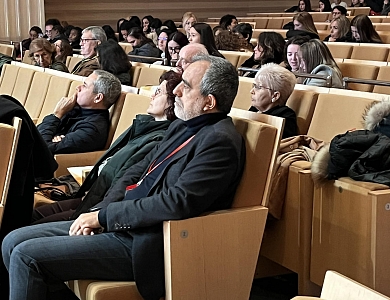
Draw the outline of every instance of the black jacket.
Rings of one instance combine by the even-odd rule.
[[[329,151],[330,155],[330,160],[328,166],[328,179],[336,179],[340,177],[348,176],[355,180],[373,182],[383,184],[390,186],[390,138],[382,134],[366,130],[356,130],[358,131],[348,132],[344,134],[337,135],[331,142]]]
[[[6,234],[15,229],[24,226],[29,225],[33,208],[34,198],[34,179],[47,179],[52,178],[54,172],[58,166],[52,155],[28,114],[21,104],[15,99],[9,96],[0,95],[0,122],[11,125],[14,116],[22,119],[22,124],[9,188],[6,205],[0,232],[0,240],[2,240]]]
[[[109,128],[109,114],[108,110],[88,109],[83,109],[79,107],[76,107],[61,119],[58,118],[52,114],[45,117],[40,125],[38,125],[38,129],[53,154],[68,153],[78,153],[94,151],[103,149],[107,141]],[[62,135],[66,136],[59,142],[52,142],[53,137]]]
[[[165,133],[171,122],[169,121],[155,121],[154,118],[148,115],[137,115],[131,127],[121,134],[112,145],[97,162],[78,191],[76,197],[82,197],[88,192],[72,217],[76,218],[82,213],[86,212],[92,207],[102,200],[110,186],[115,184],[117,180],[121,178],[128,168],[142,159],[153,149],[155,145],[161,141]],[[99,166],[108,158],[110,158],[102,171],[98,174]]]

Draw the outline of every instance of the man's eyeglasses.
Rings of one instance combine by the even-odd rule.
[[[88,41],[95,40],[97,39],[90,38],[84,39],[86,38],[82,38],[79,40],[83,43],[86,43]]]
[[[168,51],[174,53],[179,53],[181,49],[178,45],[177,47],[168,47]]]
[[[257,90],[263,89],[267,89],[272,91],[272,89],[267,87],[262,86],[255,83],[253,83],[252,85],[252,89],[253,88]]]

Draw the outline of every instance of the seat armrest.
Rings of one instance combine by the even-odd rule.
[[[55,173],[55,178],[60,176],[69,174],[68,167],[84,166],[91,165],[95,165],[98,159],[103,155],[105,151],[95,151],[93,152],[82,153],[66,154],[55,154],[55,158],[58,164],[58,168]]]

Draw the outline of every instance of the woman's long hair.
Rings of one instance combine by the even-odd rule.
[[[209,54],[215,56],[224,58],[223,57],[223,56],[217,49],[214,38],[213,32],[211,28],[208,24],[204,23],[197,23],[192,26],[200,35],[200,40],[202,45],[203,44],[206,48]]]

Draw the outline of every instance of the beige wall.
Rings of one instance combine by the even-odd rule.
[[[222,0],[224,1],[209,1],[205,0],[191,1],[171,0],[173,1],[154,0],[142,1],[120,0],[45,0],[45,6],[46,18],[57,18],[61,21],[66,20],[70,24],[77,26],[84,27],[91,25],[101,25],[110,24],[115,30],[116,22],[119,18],[135,15],[142,17],[149,14],[164,20],[169,19],[180,20],[183,13],[187,11],[193,11],[200,18],[204,19],[208,17],[220,17],[225,14],[230,13],[239,16],[244,16],[248,12],[282,12],[284,9],[296,4],[297,0],[284,0],[276,1],[272,0],[254,1]],[[313,1],[313,5],[318,6],[318,2]]]
[[[42,27],[44,24],[45,15],[44,8],[44,0],[0,0],[0,18],[1,22],[0,29],[0,39],[11,39],[17,41],[28,37],[28,32],[31,27],[35,25]]]

